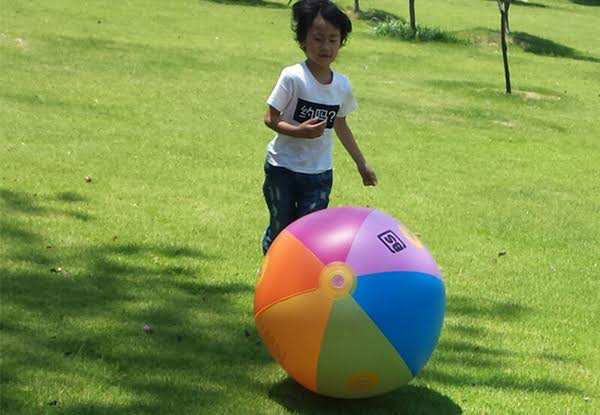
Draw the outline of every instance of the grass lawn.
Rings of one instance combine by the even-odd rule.
[[[444,271],[448,306],[440,343],[426,367],[411,384],[384,396],[360,401],[340,401],[312,395],[287,377],[260,343],[252,315],[254,284],[262,258],[259,241],[268,217],[261,193],[265,147],[272,135],[262,123],[265,102],[282,68],[304,58],[291,37],[289,5],[282,0],[73,1],[3,0],[0,12],[0,412],[7,415],[46,414],[408,414],[560,414],[600,414],[600,110],[600,8],[597,0],[540,0],[512,3],[509,55],[514,94],[506,96],[498,33],[500,15],[495,1],[416,2],[418,24],[440,29],[461,40],[453,43],[405,42],[373,35],[368,21],[353,17],[355,29],[334,67],[351,78],[360,108],[348,120],[380,183],[376,188],[364,189],[351,161],[338,144],[332,205],[369,205],[394,215],[420,236]],[[408,2],[363,0],[361,8],[408,17]],[[340,0],[348,11],[353,1]]]

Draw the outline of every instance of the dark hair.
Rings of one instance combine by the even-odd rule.
[[[297,42],[300,44],[306,40],[307,34],[315,18],[320,15],[327,21],[339,29],[341,37],[341,47],[345,44],[348,35],[352,30],[352,24],[348,16],[335,4],[329,0],[298,0],[292,7],[292,29],[295,33]]]

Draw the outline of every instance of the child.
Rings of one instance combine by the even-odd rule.
[[[352,27],[350,19],[331,0],[300,0],[292,6],[293,20],[292,28],[300,47],[306,55],[306,61],[284,69],[267,101],[268,107],[263,122],[278,134],[268,145],[265,166],[264,197],[270,213],[270,223],[265,232],[262,242],[263,253],[267,252],[269,246],[282,229],[295,220],[307,214],[327,207],[332,185],[332,128],[356,164],[365,186],[373,186],[377,184],[376,174],[368,165],[355,140],[346,120],[348,114],[356,110],[356,103],[349,80],[343,75],[331,70],[330,66],[335,60],[339,49],[344,45]]]

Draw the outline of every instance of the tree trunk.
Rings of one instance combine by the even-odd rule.
[[[510,33],[509,18],[509,8],[511,4],[511,1],[505,1],[505,31],[507,34]],[[357,1],[359,0],[355,0]]]
[[[503,59],[505,76],[506,88],[506,93],[511,95],[511,87],[510,74],[508,60],[507,52],[506,31],[506,24],[507,22],[506,11],[501,9],[501,44]]]
[[[414,4],[415,0],[409,0],[409,10],[410,22],[410,26],[413,32],[416,32],[416,26],[415,9]]]
[[[355,0],[354,3],[354,11],[355,13],[359,13],[360,11],[359,0]]]

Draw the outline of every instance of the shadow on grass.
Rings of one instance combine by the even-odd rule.
[[[588,6],[600,6],[600,0],[569,0],[572,2],[579,5]]]
[[[86,222],[93,220],[92,216],[85,212],[68,208],[45,207],[41,206],[37,194],[31,195],[21,192],[16,192],[0,189],[0,205],[5,212],[15,211],[27,214],[38,215],[60,215],[69,217]],[[55,195],[54,199],[64,202],[82,202],[87,200],[76,192],[63,192]],[[10,227],[11,225],[5,222],[4,225]],[[21,231],[27,232],[25,229]]]
[[[33,225],[36,216],[63,215],[61,219],[79,224],[79,218],[64,214],[64,204],[86,205],[92,202],[75,192],[65,192],[43,199],[35,195],[1,189],[0,239],[6,247],[0,267],[1,300],[0,333],[2,340],[2,413],[41,413],[43,408],[55,405],[61,414],[82,414],[198,413],[199,409],[208,413],[222,410],[232,393],[256,396],[264,394],[292,412],[303,414],[441,414],[462,414],[461,408],[449,398],[427,387],[412,384],[380,397],[364,400],[343,401],[314,395],[289,379],[271,385],[261,379],[262,367],[274,364],[257,335],[247,302],[254,289],[253,282],[231,282],[208,275],[209,264],[224,260],[190,245],[164,242],[157,244],[115,240],[78,246],[49,246],[47,242],[51,236]],[[423,370],[418,379],[463,387],[481,386],[506,390],[553,393],[578,393],[577,389],[552,379],[521,378],[503,369],[515,353],[495,346],[480,326],[456,323],[446,329],[433,357],[440,365],[433,370]],[[533,311],[519,304],[456,296],[448,298],[447,314],[457,320],[498,321],[511,324],[519,322]],[[521,357],[553,362],[568,362],[568,356],[531,353]],[[230,413],[241,413],[240,408],[230,409]],[[493,377],[484,369],[494,368]]]
[[[427,367],[416,378],[421,383],[435,383],[464,388],[484,388],[528,393],[563,394],[580,395],[581,391],[575,387],[548,377],[533,377],[516,374],[508,368],[512,359],[534,360],[547,364],[562,363],[581,364],[567,356],[534,351],[528,352],[517,352],[497,347],[486,329],[477,326],[477,322],[487,323],[491,321],[510,324],[517,323],[527,318],[534,310],[520,304],[490,300],[474,299],[464,296],[452,296],[448,298],[447,317],[453,317],[453,324],[445,327],[441,340],[434,352],[435,368],[431,369]],[[270,387],[269,397],[293,413],[309,415],[315,413],[330,415],[377,413],[382,415],[391,414],[462,414],[462,409],[450,397],[444,396],[429,387],[410,384],[385,395],[368,399],[350,400],[328,398],[312,393],[288,377]],[[461,321],[469,321],[468,325]]]
[[[519,392],[542,392],[548,394],[581,394],[581,390],[547,378],[524,379],[500,373],[496,376],[488,378],[469,377],[462,375],[455,375],[451,374],[446,371],[440,372],[434,370],[430,370],[420,376],[425,380],[462,387],[478,387],[498,389]]]
[[[365,399],[340,399],[330,398],[318,395],[306,389],[290,378],[286,378],[272,387],[269,391],[269,397],[292,413],[311,415],[316,413],[324,415],[355,415],[374,414],[385,415],[389,414],[424,415],[434,414],[439,415],[457,415],[462,414],[462,409],[449,398],[438,393],[428,388],[420,386],[408,385],[382,396]]]
[[[548,39],[543,38],[523,32],[514,31],[509,34],[508,39],[509,43],[521,48],[526,52],[542,56],[565,58],[584,61],[595,62],[600,62],[600,58],[588,55],[575,49],[558,43]],[[459,32],[458,35],[469,43],[476,44],[486,47],[491,47],[498,48],[500,43],[500,31],[487,28],[478,27],[465,31]],[[510,46],[509,48],[509,58],[510,56]]]
[[[491,336],[476,325],[478,321],[485,322],[494,321],[500,323],[518,323],[534,311],[519,304],[480,299],[475,300],[465,296],[452,296],[447,299],[447,317],[455,317],[455,323],[444,328],[442,338],[435,351],[433,357],[442,369],[426,367],[418,376],[421,380],[463,387],[480,387],[523,392],[541,392],[551,394],[581,394],[580,389],[547,377],[540,378],[523,377],[503,370],[507,365],[508,361],[515,358],[520,359],[534,360],[548,364],[559,362],[580,363],[566,356],[533,351],[529,352],[517,352],[498,347],[489,340]],[[459,322],[464,320],[474,322],[467,325]]]
[[[55,195],[56,199],[63,202],[69,202],[73,203],[84,202],[88,200],[77,192],[73,192],[69,191],[70,192],[60,192]]]
[[[512,32],[511,37],[514,43],[520,47],[525,51],[538,55],[556,57],[560,57],[592,62],[600,62],[600,58],[586,55],[573,48],[560,44],[548,39],[543,38],[523,32]]]
[[[277,8],[286,8],[289,7],[281,3],[274,2],[261,0],[205,0],[210,2],[219,4],[230,5],[249,6],[254,7]]]
[[[86,208],[91,202],[83,195],[71,191],[45,196],[0,189],[0,241],[2,248],[0,266],[0,335],[2,339],[1,388],[0,413],[41,413],[44,408],[66,414],[103,413],[137,414],[144,413],[196,413],[201,409],[214,413],[227,401],[229,390],[253,392],[263,387],[251,370],[272,362],[259,340],[246,302],[240,303],[239,296],[250,297],[254,290],[254,281],[232,282],[208,274],[209,264],[224,260],[192,246],[166,241],[154,244],[117,239],[73,246],[35,225],[37,220],[56,218],[67,224],[80,224],[80,218],[68,214],[71,205]]]

